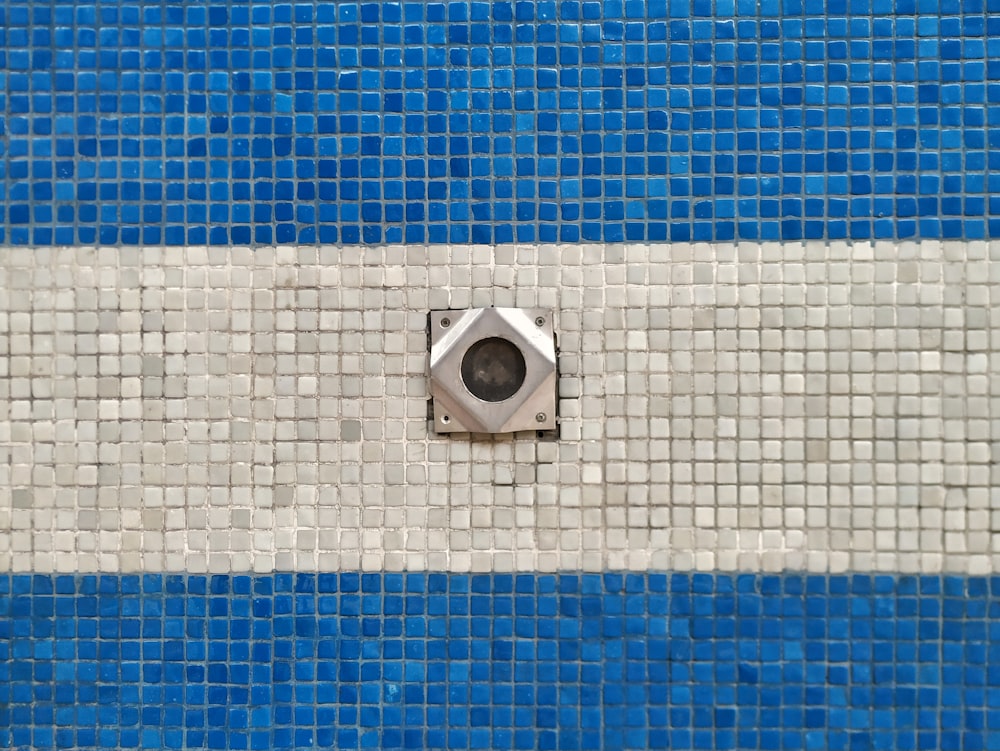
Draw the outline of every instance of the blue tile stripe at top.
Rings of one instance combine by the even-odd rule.
[[[1000,238],[1000,0],[626,0],[535,2],[230,3],[117,1],[40,3],[30,0],[0,0],[0,107],[2,134],[0,242],[11,244],[393,243],[926,238]]]
[[[0,575],[0,748],[296,749],[300,748],[577,749],[812,749],[823,750],[1000,749],[1000,578],[687,574],[511,575],[341,573],[324,575],[211,576]]]

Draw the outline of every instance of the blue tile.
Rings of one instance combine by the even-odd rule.
[[[990,748],[1000,676],[1000,652],[989,645],[997,633],[996,580],[950,576],[647,574],[610,572],[605,574],[278,574],[266,576],[132,576],[0,575],[0,740],[36,748],[301,748],[336,744],[379,748],[409,746],[552,748],[644,747],[729,748]]]
[[[560,2],[373,3],[155,6],[129,3],[32,5],[25,0],[0,0],[3,152],[0,162],[0,241],[17,244],[507,242],[778,239],[989,238],[1000,236],[992,173],[997,136],[1000,33],[989,2],[829,0],[820,7],[775,0]]]

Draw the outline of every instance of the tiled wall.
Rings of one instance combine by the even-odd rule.
[[[0,562],[15,571],[167,571],[496,570],[782,570],[988,573],[996,568],[994,458],[1000,427],[994,347],[1000,332],[994,245],[928,241],[918,244],[637,245],[8,249],[0,262],[3,367],[4,517],[12,532],[0,540]],[[487,305],[552,307],[559,336],[559,438],[531,433],[495,438],[435,435],[428,420],[427,310]]]
[[[1000,571],[995,460],[1000,433],[1000,218],[1000,7],[995,0],[923,0],[354,3],[0,3],[0,748],[51,748],[992,749],[1000,717]],[[427,312],[490,305],[552,308],[559,345],[559,428],[556,434],[435,435],[428,420]]]
[[[1000,584],[995,578],[680,574],[344,574],[241,576],[0,576],[5,628],[0,740],[14,748],[112,748],[305,749],[309,748],[682,749],[947,749],[990,748],[996,732],[997,606]]]
[[[996,153],[1000,28],[995,0],[637,0],[512,2],[158,3],[118,0],[87,4],[4,0],[4,151],[2,241],[19,244],[459,243],[943,238],[980,239],[1000,234]]]

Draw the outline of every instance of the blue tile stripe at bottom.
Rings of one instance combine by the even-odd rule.
[[[287,749],[297,748],[582,749],[998,749],[1000,741],[1000,578],[688,574],[345,574],[245,576],[0,575],[0,748],[134,748]]]

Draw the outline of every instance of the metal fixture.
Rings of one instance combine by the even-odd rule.
[[[435,311],[431,313],[430,370],[435,432],[505,433],[518,431],[554,429],[556,425],[557,374],[554,331],[551,312],[543,309],[484,308],[480,309]]]

